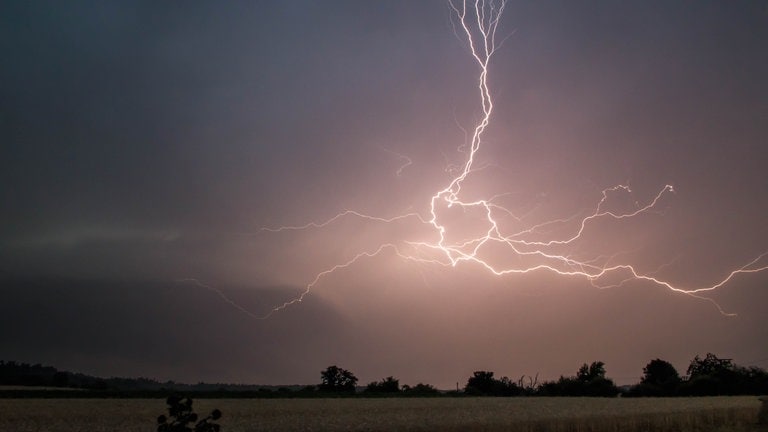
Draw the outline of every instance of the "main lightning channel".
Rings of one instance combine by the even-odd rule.
[[[673,292],[710,302],[724,315],[730,315],[714,300],[703,295],[722,287],[739,275],[768,270],[768,252],[764,253],[742,266],[731,271],[719,281],[706,287],[684,288],[650,274],[641,272],[632,264],[610,264],[616,256],[581,259],[560,253],[557,248],[569,245],[584,237],[587,227],[603,219],[624,220],[655,210],[664,196],[675,192],[673,186],[665,185],[652,199],[630,211],[618,212],[605,209],[611,195],[633,193],[628,185],[618,185],[604,189],[600,200],[586,216],[577,215],[547,221],[507,233],[498,219],[497,213],[513,217],[518,223],[522,220],[506,208],[494,202],[495,198],[466,200],[461,198],[462,184],[475,170],[476,156],[481,149],[483,135],[491,121],[494,105],[488,81],[490,61],[498,48],[496,32],[507,1],[464,0],[460,3],[448,2],[459,28],[454,25],[455,33],[465,36],[470,54],[479,68],[477,87],[480,97],[482,116],[473,129],[464,164],[456,172],[449,170],[453,175],[448,184],[429,198],[428,214],[410,213],[387,218],[368,215],[354,210],[346,210],[322,222],[310,222],[303,225],[262,228],[262,231],[274,233],[324,228],[348,216],[383,224],[413,219],[428,228],[435,239],[431,241],[420,240],[404,241],[402,249],[393,243],[386,243],[359,253],[348,260],[332,266],[318,273],[295,298],[273,308],[264,315],[256,315],[239,306],[217,289],[193,280],[198,285],[214,291],[226,301],[250,316],[260,319],[266,319],[278,312],[303,301],[316,285],[331,274],[349,268],[364,259],[374,258],[389,250],[406,261],[449,267],[454,267],[463,263],[476,265],[496,276],[546,271],[562,276],[584,278],[597,288],[609,288],[621,286],[631,281],[639,281],[658,286]],[[445,214],[451,208],[482,215],[476,222],[484,227],[482,235],[458,241],[449,240],[452,230]],[[499,245],[506,248],[516,256],[535,259],[535,263],[524,266],[497,266],[483,258],[482,253],[489,245]],[[559,238],[540,239],[543,228],[566,225],[575,222],[575,228]],[[623,277],[618,283],[603,283],[610,275]],[[402,253],[406,246],[418,253]],[[398,176],[404,167],[410,164],[409,158],[407,163],[398,170]]]

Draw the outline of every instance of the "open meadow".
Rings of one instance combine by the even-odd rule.
[[[203,399],[194,401],[194,410],[203,417],[216,407],[224,413],[220,422],[223,432],[290,431],[600,431],[758,431],[755,425],[760,404],[755,396],[739,397],[667,398],[352,398],[326,399]],[[154,431],[157,415],[166,414],[166,405],[163,399],[0,399],[0,430],[19,432],[60,431],[87,431],[91,432],[122,431],[139,432]]]

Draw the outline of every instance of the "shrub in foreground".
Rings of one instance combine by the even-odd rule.
[[[192,411],[192,399],[175,396],[171,396],[167,398],[168,412],[170,419],[164,415],[159,416],[157,420],[158,425],[157,432],[218,432],[221,425],[210,422],[217,420],[221,417],[221,411],[215,408],[210,415],[198,421],[198,415]],[[194,427],[187,426],[194,423]]]

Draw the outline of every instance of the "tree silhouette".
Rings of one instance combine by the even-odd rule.
[[[658,358],[650,361],[643,369],[643,376],[640,383],[661,386],[666,386],[670,384],[677,385],[680,381],[680,377],[674,366],[668,362]]]
[[[719,376],[727,374],[734,369],[734,366],[731,359],[720,359],[714,354],[708,352],[703,360],[697,355],[691,362],[687,370],[687,373],[690,379],[693,379],[702,376]]]
[[[419,383],[412,387],[407,385],[403,385],[402,388],[403,393],[407,395],[419,396],[423,396],[434,395],[439,394],[439,391],[433,386],[429,384]]]
[[[575,377],[560,377],[558,381],[544,383],[539,388],[539,394],[547,396],[580,396],[609,397],[617,395],[619,392],[613,381],[605,377],[606,370],[602,361],[597,361],[590,364],[583,364],[579,369]]]
[[[756,367],[746,368],[735,365],[730,359],[721,359],[712,353],[708,353],[703,359],[697,355],[691,362],[688,369],[689,379],[680,386],[680,393],[684,395],[693,395],[697,396],[712,395],[763,394],[768,390],[768,372]]]
[[[588,382],[600,378],[605,378],[605,366],[604,362],[596,361],[588,365],[585,363],[581,366],[577,373],[577,378],[581,381]]]
[[[707,353],[704,359],[697,355],[691,362],[687,370],[688,379],[681,388],[681,394],[697,396],[714,395],[729,395],[739,393],[738,375],[734,365],[730,359],[721,359],[711,353]]]
[[[494,372],[488,371],[475,371],[471,377],[468,380],[465,386],[465,392],[469,394],[483,394],[488,395],[493,393],[495,383]]]
[[[399,380],[391,376],[377,382],[372,382],[368,384],[365,391],[368,393],[398,393],[400,390]]]
[[[518,386],[507,377],[503,377],[499,379],[494,378],[494,372],[488,371],[475,371],[472,377],[469,378],[465,387],[465,393],[473,395],[511,396],[519,395],[522,391]]]
[[[358,378],[351,372],[333,365],[321,372],[321,383],[319,386],[319,390],[327,392],[342,393],[354,393]]]
[[[208,421],[217,420],[221,417],[221,411],[215,408],[210,415],[198,421],[198,415],[192,411],[192,399],[178,396],[169,396],[166,401],[168,405],[168,412],[170,419],[164,415],[159,416],[157,420],[158,425],[157,432],[218,432],[220,429],[220,425]],[[195,424],[191,428],[189,424]]]
[[[657,358],[649,362],[643,369],[643,376],[640,383],[632,387],[628,395],[631,396],[673,396],[678,394],[680,387],[683,382],[677,371],[671,363]]]

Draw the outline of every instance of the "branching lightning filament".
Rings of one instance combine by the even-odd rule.
[[[491,122],[494,106],[488,80],[490,63],[498,47],[497,30],[506,1],[478,0],[465,0],[460,3],[448,3],[456,20],[455,30],[458,36],[466,39],[469,51],[479,69],[477,88],[480,97],[482,116],[468,135],[464,165],[450,171],[452,176],[445,186],[429,197],[427,214],[409,213],[392,217],[376,217],[352,210],[346,210],[322,222],[310,222],[303,225],[261,229],[273,233],[291,230],[321,229],[331,224],[342,223],[344,218],[353,217],[383,224],[411,220],[423,227],[425,239],[381,244],[318,273],[297,297],[278,306],[259,318],[263,319],[303,300],[322,279],[335,272],[349,268],[361,260],[374,258],[388,250],[405,260],[448,267],[472,265],[498,276],[544,271],[564,276],[584,278],[597,288],[616,287],[631,281],[640,281],[675,292],[711,302],[722,314],[731,316],[706,294],[722,287],[738,275],[768,270],[768,252],[729,272],[724,278],[706,287],[684,288],[641,271],[631,264],[614,262],[616,256],[583,258],[564,251],[586,236],[589,226],[604,220],[623,220],[656,210],[663,197],[674,192],[672,185],[665,185],[648,203],[639,203],[630,211],[607,210],[609,199],[616,195],[629,195],[632,191],[628,185],[617,185],[603,190],[601,199],[587,213],[520,227],[522,218],[515,218],[516,229],[508,229],[501,219],[514,214],[496,201],[497,197],[482,199],[468,199],[462,196],[462,185],[476,170],[476,157],[482,148],[484,133]],[[474,230],[470,236],[465,231],[458,235],[449,215],[457,212],[472,216]],[[514,259],[504,265],[487,259],[488,249],[501,247]],[[556,228],[559,235],[549,234],[551,228]],[[217,290],[227,302],[234,303]]]

